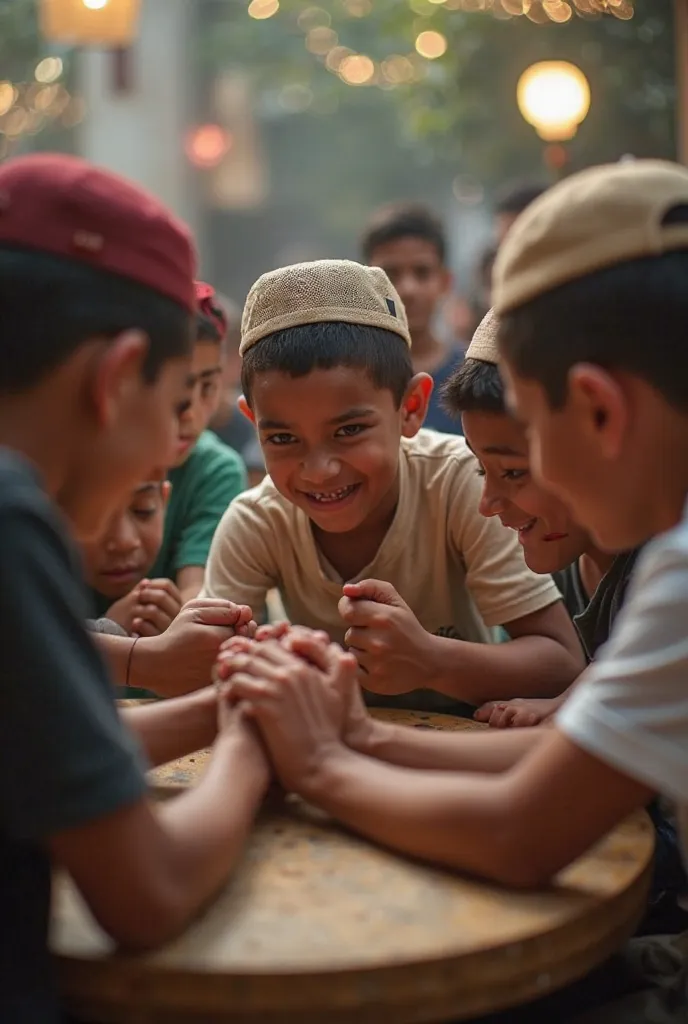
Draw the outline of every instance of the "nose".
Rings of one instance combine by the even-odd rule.
[[[410,273],[403,273],[396,278],[395,285],[403,301],[412,299],[416,296],[418,289],[418,283],[414,274]]]
[[[111,554],[126,554],[134,551],[140,546],[140,539],[128,513],[123,513],[111,525],[105,541],[106,550]]]
[[[493,517],[502,513],[505,511],[505,500],[503,495],[495,488],[488,483],[486,478],[484,483],[479,505],[480,514],[486,518]]]
[[[301,475],[304,482],[316,486],[324,484],[336,478],[341,470],[341,464],[339,460],[326,450],[311,452],[302,460]]]

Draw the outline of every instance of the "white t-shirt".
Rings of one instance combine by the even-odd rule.
[[[688,504],[680,525],[649,543],[639,560],[624,607],[617,620],[612,636],[558,715],[557,725],[579,746],[630,776],[641,781],[676,803],[684,855],[688,850]]]
[[[484,642],[493,639],[491,627],[500,626],[550,606],[561,598],[550,577],[533,574],[527,567],[515,533],[504,528],[498,519],[481,517],[478,506],[482,489],[475,460],[463,438],[422,430],[414,439],[402,439],[399,467],[400,493],[394,520],[374,558],[355,579],[373,578],[391,583],[409,605],[426,631],[454,630],[465,641]],[[344,582],[316,546],[308,516],[279,493],[268,477],[257,487],[234,499],[216,531],[206,570],[203,596],[224,598],[249,605],[257,618],[263,615],[267,591],[278,588],[290,622],[326,630],[335,642],[343,642],[346,627],[337,612]]]

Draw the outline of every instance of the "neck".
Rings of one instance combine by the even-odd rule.
[[[43,484],[47,492],[55,499],[66,484],[68,476],[65,454],[69,452],[70,446],[66,441],[65,429],[59,423],[69,413],[63,410],[62,416],[41,400],[41,395],[29,398],[24,394],[16,398],[3,398],[0,404],[0,445],[8,448],[23,456],[34,465],[41,475]],[[37,423],[46,422],[50,425],[44,430],[37,430]]]
[[[579,563],[579,569],[584,588],[588,597],[592,597],[597,587],[612,565],[616,556],[593,546],[580,556]]]

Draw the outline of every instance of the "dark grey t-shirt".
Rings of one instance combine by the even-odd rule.
[[[577,561],[561,572],[555,573],[554,577],[578,632],[588,660],[592,660],[599,648],[609,640],[615,620],[623,605],[634,567],[641,549],[637,548],[618,555],[598,585],[591,599],[587,600]]]
[[[61,520],[29,464],[4,448],[0,450],[0,1019],[15,1024],[52,1024],[60,1018],[47,943],[50,893],[50,864],[47,841],[52,834],[99,819],[141,798],[146,788],[143,768],[134,743],[119,721],[106,669],[86,632],[87,600]]]

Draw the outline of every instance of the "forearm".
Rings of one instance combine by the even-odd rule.
[[[140,707],[122,709],[122,716],[127,725],[137,736],[152,766],[156,766],[210,746],[214,742],[217,731],[217,702],[214,689],[208,688],[194,694]]]
[[[176,896],[176,915],[179,929],[194,911],[212,897],[233,868],[242,851],[254,819],[267,789],[269,778],[267,762],[255,739],[231,737],[218,740],[206,773],[196,787],[183,795],[160,805],[159,815],[167,837],[167,875]]]
[[[508,817],[508,776],[491,776],[433,771],[419,771],[387,765],[342,748],[340,753],[323,764],[315,775],[304,781],[298,790],[307,800],[363,835],[410,856],[477,874],[507,884],[521,884],[519,865],[512,863]]]
[[[546,636],[527,635],[499,644],[478,644],[441,637],[432,637],[432,643],[429,687],[454,698],[478,705],[490,700],[504,700],[516,697],[558,697],[578,676],[582,669],[580,661],[559,642]]]
[[[359,751],[369,757],[403,767],[441,771],[461,771],[492,774],[506,771],[540,743],[544,735],[541,730],[519,729],[501,731],[485,729],[462,733],[422,730],[371,719],[371,726]]]

